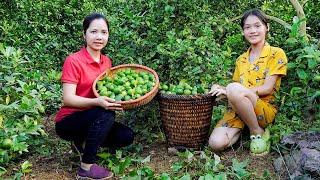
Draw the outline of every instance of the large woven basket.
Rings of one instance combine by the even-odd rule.
[[[205,143],[207,139],[211,121],[213,106],[215,101],[213,97],[209,95],[174,95],[159,93],[160,114],[167,141],[169,147],[186,148],[198,149]]]
[[[100,96],[98,92],[97,91],[96,86],[97,82],[107,76],[113,77],[114,74],[118,71],[119,71],[130,68],[137,71],[143,71],[154,74],[155,79],[155,84],[151,91],[150,91],[144,95],[136,99],[127,101],[122,101],[116,102],[120,104],[121,104],[123,109],[132,109],[146,104],[152,100],[154,98],[158,91],[159,87],[159,78],[156,72],[150,68],[147,67],[142,65],[134,64],[122,64],[124,65],[119,65],[107,70],[97,77],[93,84],[92,88],[95,96],[98,97]],[[107,98],[107,100],[111,100],[113,99]]]

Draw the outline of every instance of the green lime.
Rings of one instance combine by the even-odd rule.
[[[184,89],[184,86],[182,85],[177,85],[176,88],[180,89]]]
[[[99,88],[100,92],[106,92],[108,90],[105,86],[101,86],[103,87]]]
[[[149,81],[149,77],[148,74],[144,74],[142,78],[147,81]]]
[[[185,83],[184,88],[185,86],[185,90],[186,89],[192,90],[192,88],[189,84]]]
[[[107,90],[113,91],[115,89],[115,85],[111,83],[110,83],[105,86],[109,89]]]
[[[97,86],[103,86],[104,85],[104,81],[98,81],[97,84]]]
[[[316,82],[320,82],[320,75],[316,75],[314,78],[314,79]]]
[[[123,85],[126,89],[131,87],[131,83],[129,82],[125,82],[125,84]]]
[[[137,78],[138,84],[144,85],[142,84],[145,84],[145,80],[143,78],[139,77]]]
[[[136,94],[142,94],[142,89],[139,87],[138,86],[135,90]]]
[[[120,78],[118,77],[117,76],[114,80],[114,84],[117,85],[121,85],[121,83],[122,83]]]
[[[185,95],[191,95],[192,93],[189,89],[185,89],[183,93]]]
[[[120,77],[124,77],[125,76],[125,72],[123,71],[120,71],[116,72],[116,75]]]
[[[149,92],[149,91],[147,87],[143,87],[142,90],[142,94],[145,94]]]
[[[149,78],[150,81],[154,81],[154,75],[150,73],[148,74]]]
[[[100,90],[105,86],[100,84],[99,86],[97,83],[97,90]]]
[[[140,95],[142,94],[136,94],[134,95],[136,100],[137,99],[142,96]]]
[[[131,95],[135,94],[135,90],[131,88],[127,90],[127,94]]]
[[[114,93],[112,91],[107,91],[105,96],[109,97]]]
[[[113,92],[109,97],[109,98],[114,99],[115,99],[115,94]]]
[[[120,91],[121,92],[125,90],[125,87],[123,86],[118,86],[118,87]]]
[[[179,95],[185,94],[184,93],[184,92],[183,88],[179,87],[181,88],[177,87],[175,92]]]
[[[127,80],[131,82],[135,80],[135,78],[131,75],[126,77],[129,79]]]
[[[102,90],[102,92],[101,90],[99,94],[102,96],[107,96],[107,92],[109,91],[106,90]]]
[[[169,92],[169,94],[173,94],[176,95],[177,93],[173,91],[171,92]]]
[[[113,92],[116,94],[118,94],[122,91],[118,88],[120,87],[115,87],[113,90]]]
[[[167,93],[165,90],[161,90],[160,93],[164,94],[168,94]]]
[[[153,87],[152,83],[150,82],[149,81],[146,85],[147,89],[150,91]],[[165,90],[169,90],[167,89],[162,89]]]
[[[175,85],[171,84],[169,86],[169,91],[171,91],[171,92],[175,89]]]
[[[147,73],[143,71],[140,71],[139,74],[140,77],[145,77],[143,76],[147,75]]]
[[[113,82],[113,78],[112,78],[108,76],[103,80],[106,82]]]
[[[127,82],[123,79],[125,78],[119,78],[121,79],[117,79],[116,81],[118,85],[124,85],[125,82]]]
[[[127,95],[124,97],[125,102],[126,101],[127,101],[131,99],[131,96]]]
[[[135,72],[133,74],[132,72],[132,77],[136,79],[137,78],[140,76]]]
[[[162,84],[162,90],[163,90],[167,91],[169,88],[165,83],[163,86]]]
[[[121,94],[124,98],[127,94],[127,92],[126,91],[122,91]]]
[[[123,71],[125,75],[127,75],[131,74],[131,70],[130,69],[126,69]]]
[[[128,77],[125,76],[120,79],[123,81],[124,81],[124,83],[128,81]]]
[[[5,139],[4,139],[2,143],[2,147],[8,149],[12,147],[13,143],[13,141],[11,139],[7,138]]]
[[[192,87],[192,91],[197,91],[197,86],[193,86],[195,87]]]
[[[114,99],[116,100],[114,101],[120,101],[124,98],[123,97],[121,94],[117,94],[119,95],[116,95]]]

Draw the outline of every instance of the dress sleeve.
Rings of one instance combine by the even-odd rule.
[[[287,71],[287,58],[285,53],[282,49],[278,49],[275,53],[272,59],[270,60],[269,65],[269,72],[266,74],[270,76],[273,75],[286,75]]]
[[[236,62],[235,69],[234,71],[232,80],[235,82],[240,82],[240,74],[238,65],[238,61],[239,57]]]
[[[75,60],[73,58],[69,57],[67,57],[64,63],[62,71],[62,75],[61,80],[63,83],[67,83],[76,84],[79,82],[80,76],[80,72]]]

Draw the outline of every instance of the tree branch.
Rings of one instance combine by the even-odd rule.
[[[291,29],[291,25],[279,18],[272,16],[267,15],[268,19],[272,20],[282,25],[286,28],[289,29]]]
[[[284,26],[285,28],[290,29],[291,29],[291,25],[279,18],[272,16],[267,15],[267,17],[268,19],[276,22]],[[241,15],[239,16],[237,16],[229,20],[229,22],[232,22],[237,20],[241,18],[243,16]]]

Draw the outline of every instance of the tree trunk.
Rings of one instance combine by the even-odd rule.
[[[305,14],[303,9],[303,5],[298,2],[300,1],[296,0],[290,0],[291,3],[295,9],[297,13],[298,18],[300,19],[298,20],[303,20],[300,26],[300,33],[304,36],[306,37],[306,23]]]

